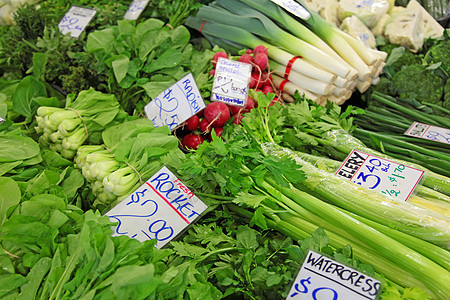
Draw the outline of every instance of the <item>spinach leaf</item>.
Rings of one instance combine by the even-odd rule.
[[[46,88],[44,84],[32,76],[28,76],[21,80],[21,81],[17,87],[12,98],[14,111],[23,115],[29,120],[33,117],[34,112],[37,108],[37,104],[33,104],[33,100],[38,97],[46,97],[47,95]]]
[[[12,207],[20,203],[21,193],[18,184],[13,180],[7,177],[0,177],[0,226],[8,217],[8,210]]]

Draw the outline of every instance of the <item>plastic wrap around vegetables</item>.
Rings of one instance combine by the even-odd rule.
[[[78,148],[87,140],[100,142],[100,132],[120,119],[125,118],[125,115],[114,95],[104,94],[91,88],[90,89],[79,93],[78,97],[74,100],[74,95],[67,96],[66,108],[48,107],[40,107],[37,111],[36,122],[37,120],[36,132],[41,135],[39,138],[40,145],[54,151],[61,153],[64,158],[73,158]]]

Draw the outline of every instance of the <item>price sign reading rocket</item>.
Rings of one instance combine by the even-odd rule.
[[[95,15],[97,10],[92,9],[75,6],[72,6],[69,10],[65,15],[58,25],[58,27],[62,34],[70,33],[70,37],[78,38],[85,28],[90,22]]]
[[[331,300],[345,300],[350,299],[354,300],[365,299],[374,300],[380,290],[380,282],[377,280],[365,274],[347,266],[337,262],[323,255],[313,251],[309,251],[289,293],[287,299],[306,300],[330,299]]]
[[[424,171],[407,166],[359,151],[353,150],[335,174],[340,176],[366,188],[378,191],[392,198],[398,199],[406,201],[412,193],[424,174]]]
[[[164,167],[152,177],[132,194],[108,212],[106,214],[112,222],[118,223],[114,229],[113,236],[126,235],[141,241],[152,239],[157,239],[156,247],[161,248],[174,238],[190,224],[196,220],[199,216],[208,207],[199,199],[178,179],[165,167]]]

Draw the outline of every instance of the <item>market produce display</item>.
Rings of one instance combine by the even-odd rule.
[[[0,1],[0,299],[354,299],[450,299],[450,80],[450,34],[446,1],[341,0],[273,1],[266,0],[98,1]],[[76,5],[77,14],[68,11]]]

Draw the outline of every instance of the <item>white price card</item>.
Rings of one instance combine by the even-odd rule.
[[[78,38],[85,28],[90,22],[95,15],[97,10],[76,6],[72,6],[62,19],[58,25],[59,28],[62,34],[70,33],[70,37]]]
[[[270,0],[273,2],[277,4],[286,10],[300,18],[306,20],[310,18],[311,16],[309,12],[300,4],[297,2],[293,0]]]
[[[410,128],[404,133],[406,135],[425,139],[432,140],[447,144],[450,144],[450,130],[445,128],[434,126],[429,125],[417,122],[414,122]]]
[[[164,91],[149,103],[145,107],[145,112],[148,119],[150,119],[155,127],[168,126],[171,130],[175,129],[185,121],[200,111],[205,108],[205,104],[191,73],[184,77],[175,84]]]
[[[240,62],[235,60],[227,59],[220,57],[216,65],[212,91],[212,101],[218,101],[237,106],[244,106],[246,102],[248,94],[248,88],[250,80],[252,65],[247,63]]]
[[[133,20],[134,20],[138,19],[140,15],[146,7],[149,1],[150,0],[133,0],[131,4],[124,16],[124,19]]]
[[[379,281],[363,273],[351,268],[323,255],[313,251],[309,251],[303,264],[286,299],[299,299],[304,300],[309,299],[313,300],[324,299],[336,300],[341,299],[350,299],[354,300],[363,299],[376,299],[378,293],[381,289],[381,285]]]
[[[156,248],[161,248],[174,238],[190,224],[197,219],[207,207],[202,201],[198,198],[172,173],[165,167],[164,167],[128,197],[117,205],[106,214],[112,222],[117,222],[118,224],[114,229],[113,236],[126,235],[142,242],[146,240],[155,239],[157,240]]]
[[[424,171],[375,156],[359,151],[353,150],[346,159],[336,173],[336,175],[340,176],[366,188],[380,192],[392,198],[406,201],[410,196],[424,174]]]

